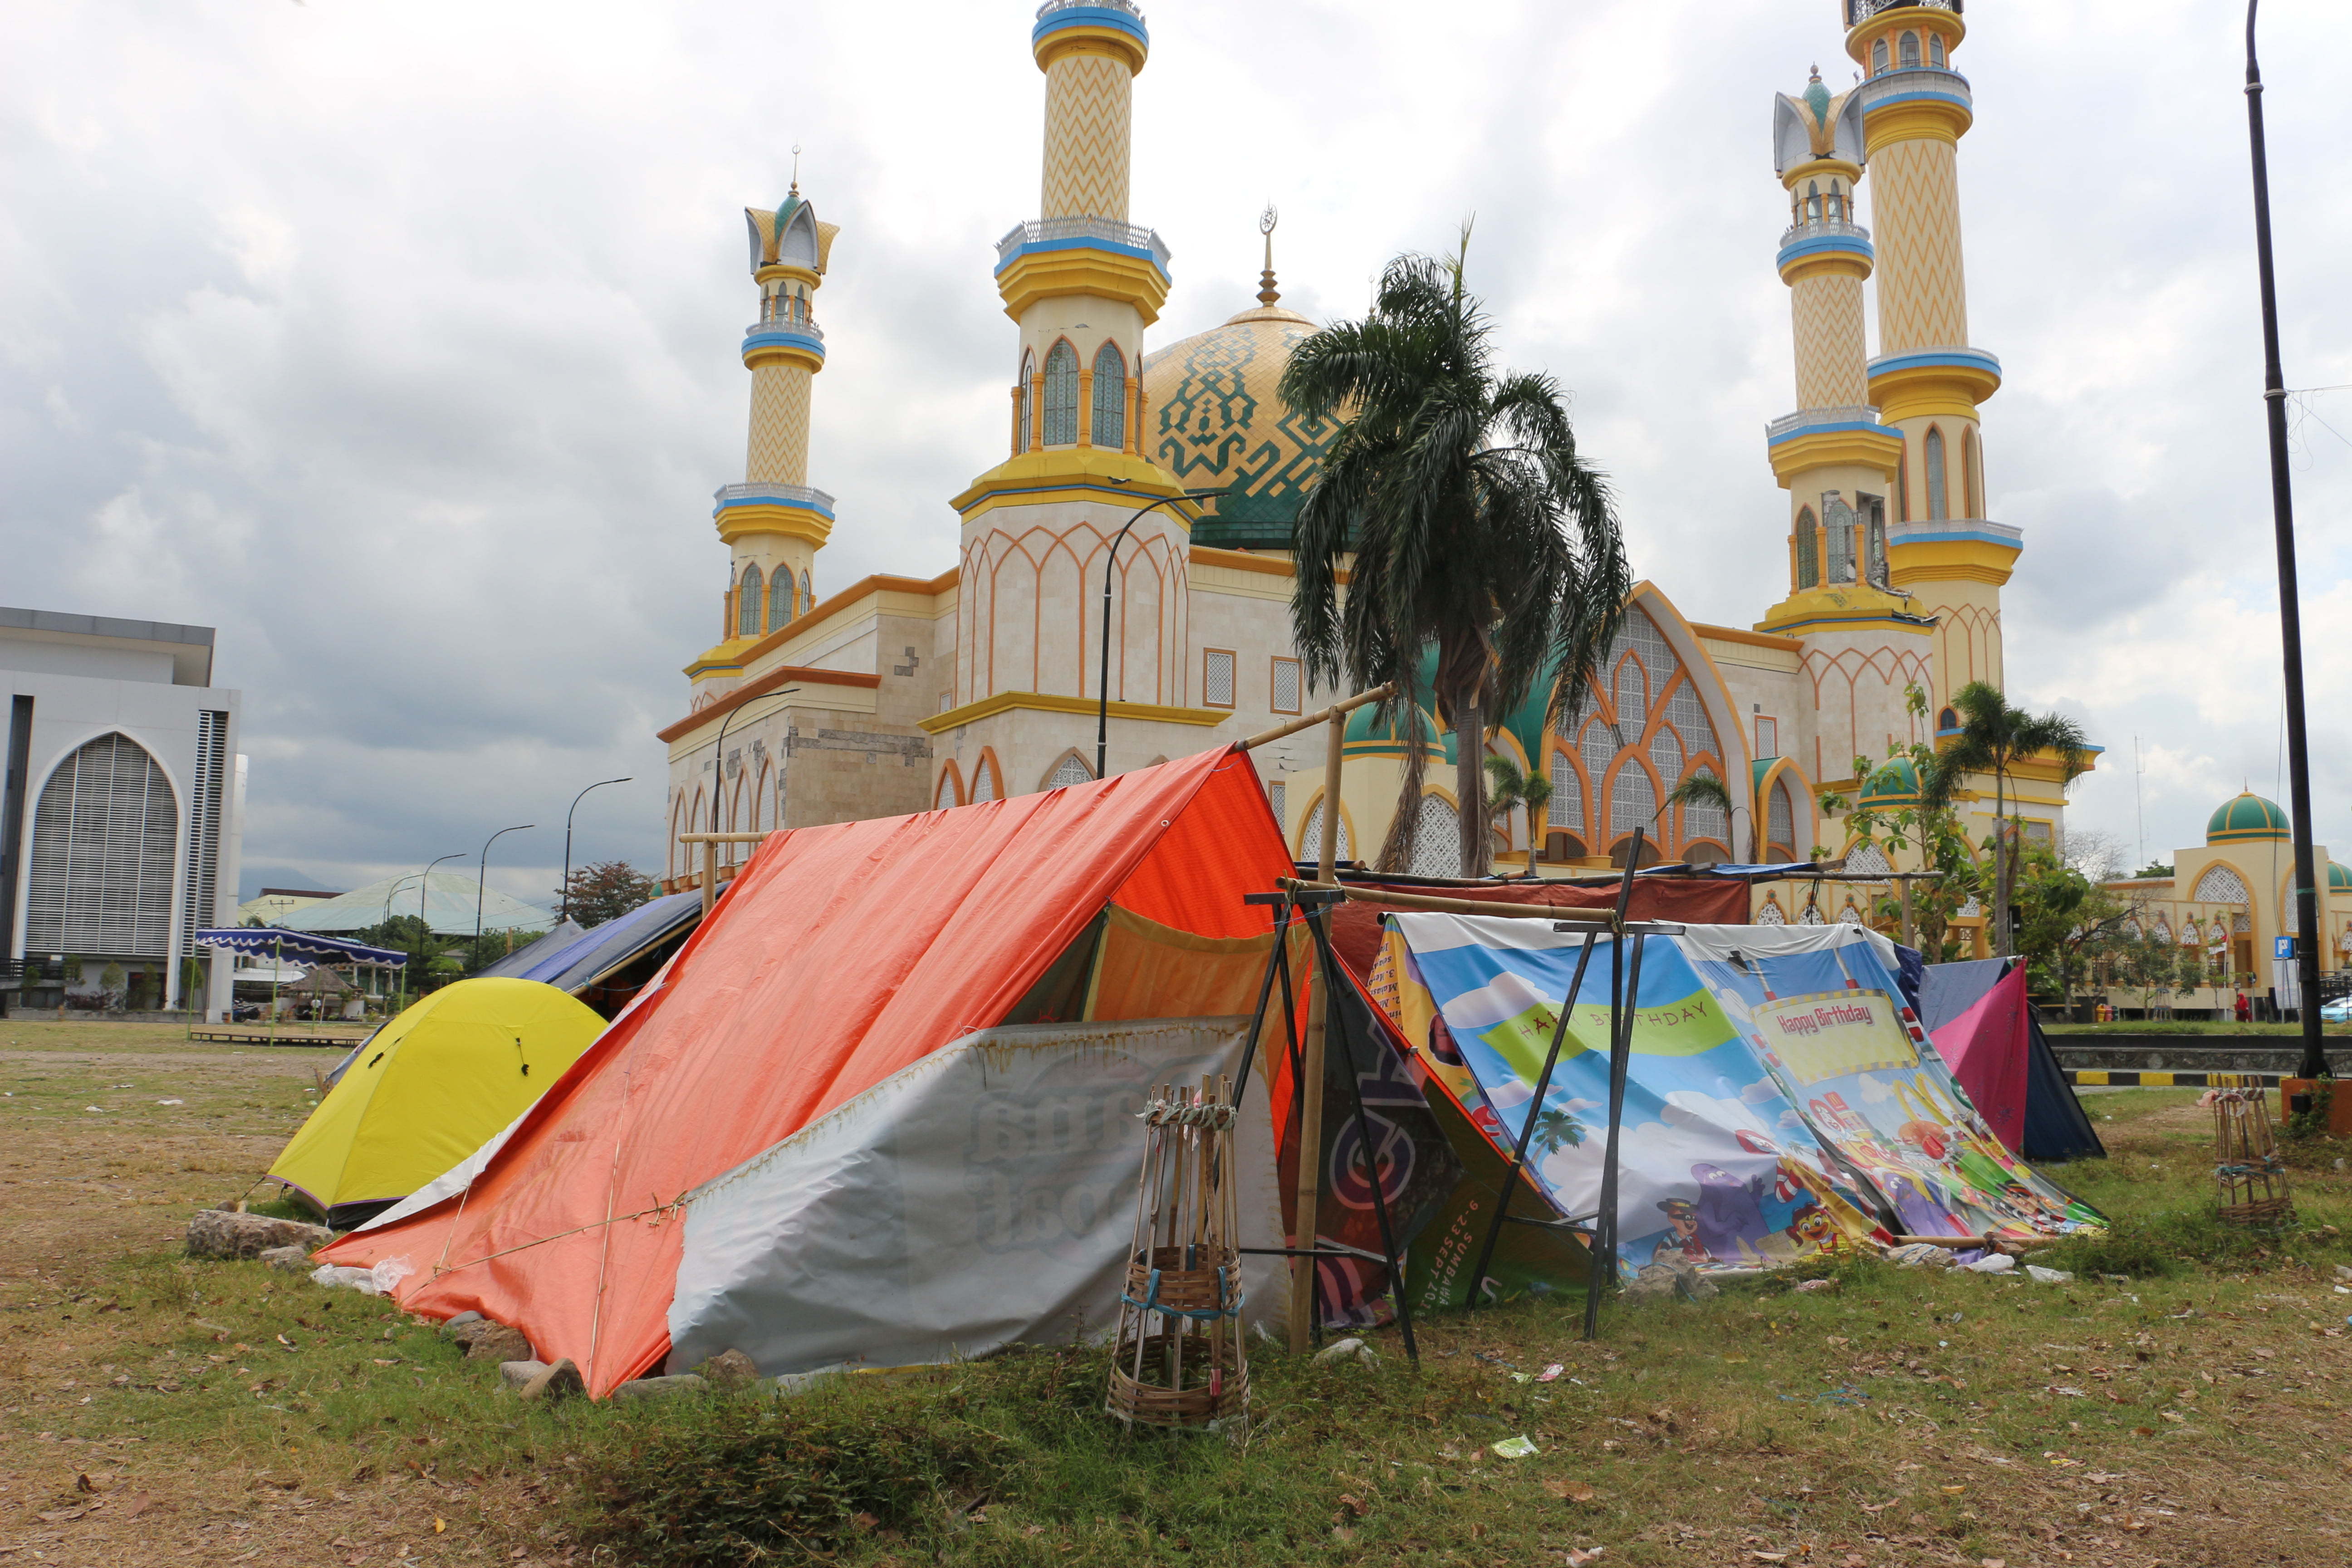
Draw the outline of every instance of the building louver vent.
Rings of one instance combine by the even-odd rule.
[[[207,710],[199,713],[195,778],[192,782],[192,796],[178,947],[181,956],[194,953],[194,931],[215,923],[219,845],[226,795],[227,713]]]

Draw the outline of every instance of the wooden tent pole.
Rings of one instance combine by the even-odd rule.
[[[1328,1016],[1328,985],[1318,974],[1311,987],[1298,1097],[1300,1134],[1294,1246],[1308,1255],[1294,1258],[1290,1309],[1290,1346],[1294,1352],[1307,1350],[1313,1329],[1317,1259],[1310,1254],[1317,1246],[1321,1178],[1321,1133],[1326,1024]],[[1335,881],[1346,713],[1337,707],[1328,711],[1322,818],[1318,853],[1318,881],[1329,885]],[[1310,922],[1321,916],[1311,910],[1307,916]]]

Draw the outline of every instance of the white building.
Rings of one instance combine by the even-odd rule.
[[[110,962],[122,969],[128,994],[165,1008],[181,1005],[185,958],[202,958],[207,1016],[216,1017],[228,994],[227,959],[194,949],[196,929],[235,922],[246,762],[236,752],[241,693],[212,685],[215,632],[205,627],[0,607],[0,691],[7,694],[5,790],[0,790],[0,973],[12,982],[26,965],[55,989],[64,959],[80,960],[88,990]]]

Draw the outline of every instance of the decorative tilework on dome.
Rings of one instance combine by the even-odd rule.
[[[1276,390],[1292,351],[1316,330],[1307,319],[1276,305],[1244,310],[1215,328],[1147,354],[1142,375],[1148,402],[1147,456],[1190,489],[1238,485],[1192,533],[1196,543],[1225,548],[1288,549],[1297,513],[1339,422],[1305,420],[1277,400]]]

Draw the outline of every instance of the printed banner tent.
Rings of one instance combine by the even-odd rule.
[[[1859,927],[1690,926],[1675,935],[1643,936],[1619,1165],[1617,1267],[1629,1278],[1648,1268],[1751,1268],[1798,1259],[1832,1241],[1874,1234],[2044,1236],[2097,1224],[2099,1218],[2017,1160],[1990,1134],[1901,994],[1893,943]],[[1510,1144],[1534,1117],[1529,1174],[1562,1215],[1590,1215],[1599,1207],[1606,1137],[1610,999],[1615,940],[1517,919],[1413,913],[1391,915],[1376,994],[1393,987],[1398,1021],[1414,1050],[1498,1143]],[[1594,947],[1572,1005],[1561,1057],[1541,1107],[1533,1095],[1580,950]]]
[[[268,1173],[305,1195],[339,1228],[357,1224],[415,1193],[515,1121],[565,1072],[604,1027],[604,1020],[580,1003],[549,986],[521,980],[476,978],[457,983],[419,1000],[383,1026],[347,1062],[339,1079],[278,1156]]]
[[[1137,1088],[1162,1070],[1230,1070],[1272,940],[1268,910],[1242,901],[1292,872],[1289,857],[1246,754],[1225,749],[1063,789],[940,811],[790,831],[768,837],[666,969],[530,1112],[462,1166],[322,1255],[348,1265],[404,1257],[418,1270],[397,1289],[404,1308],[436,1318],[472,1309],[524,1331],[543,1358],[571,1357],[594,1394],[733,1341],[772,1374],[814,1358],[911,1356],[946,1338],[971,1354],[1012,1336],[1069,1337],[1074,1303],[1104,1311],[1102,1261],[1125,1256],[1139,1163],[1066,1154],[1058,1128],[1139,1153]],[[998,1069],[1038,1084],[1033,1101],[1000,1095],[981,1129],[943,1112]],[[1281,1311],[1278,1271],[1267,1267],[1249,1282],[1253,1310]],[[1263,1075],[1248,1088],[1252,1105],[1281,1114]],[[1186,1022],[1180,1048],[1151,1033],[1171,1018]],[[1269,1149],[1244,1187],[1272,1187]],[[824,1191],[836,1182],[864,1190],[852,1208]],[[987,1291],[1027,1291],[1023,1313]],[[1133,1026],[1116,1040],[1087,1042],[1117,1023]],[[1244,1223],[1263,1237],[1278,1217]],[[1055,1115],[1048,1090],[1073,1097]]]
[[[1988,1123],[2007,1148],[2031,1161],[2056,1162],[2105,1156],[2104,1146],[2057,1060],[2027,998],[2024,966],[2010,959],[1988,959],[1927,966],[1921,986],[1920,1013],[1937,1045]]]

